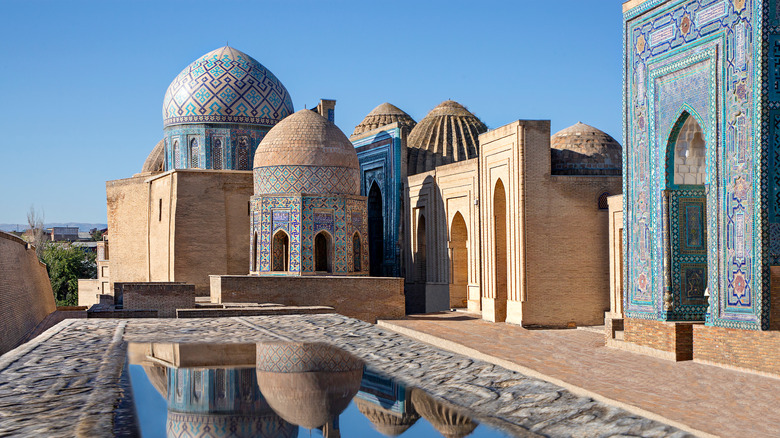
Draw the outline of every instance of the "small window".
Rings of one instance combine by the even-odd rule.
[[[162,198],[160,198],[159,201],[158,212],[159,216],[158,217],[158,221],[161,222],[162,218]]]
[[[604,210],[608,209],[608,197],[611,195],[607,192],[603,192],[598,198],[598,207],[600,210]]]

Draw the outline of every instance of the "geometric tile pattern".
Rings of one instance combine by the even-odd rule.
[[[401,189],[401,154],[407,151],[401,151],[401,128],[395,127],[380,131],[368,137],[353,141],[360,164],[360,192],[362,196],[368,196],[372,185],[376,184],[379,189],[382,199],[382,216],[384,223],[383,230],[382,253],[383,259],[380,264],[384,270],[381,275],[396,277],[402,276],[400,248],[397,244],[400,238],[401,222],[401,200],[403,195]]]
[[[259,167],[254,169],[255,181],[255,193],[260,194],[286,193],[349,194],[358,193],[356,170],[343,167],[315,166],[280,166]]]
[[[241,51],[226,46],[205,54],[187,67],[180,73],[167,89],[163,105],[163,114],[164,126],[186,123],[242,123],[272,126],[294,111],[290,95],[282,84],[273,74],[257,61]]]
[[[702,129],[706,147],[706,206],[701,213],[707,228],[700,236],[706,236],[706,269],[676,265],[674,275],[684,277],[694,289],[703,283],[709,286],[711,311],[706,317],[707,324],[740,329],[767,329],[769,305],[769,220],[774,217],[768,194],[775,192],[780,203],[780,177],[769,177],[770,137],[780,137],[780,76],[780,35],[780,23],[776,1],[686,0],[682,1],[648,0],[624,13],[624,144],[626,152],[623,156],[625,241],[624,282],[626,315],[633,318],[664,319],[663,293],[665,289],[662,190],[676,188],[667,184],[669,149],[673,150],[678,122],[688,116],[694,116]],[[699,275],[707,275],[706,282],[699,283]],[[773,112],[777,111],[777,124],[773,125]],[[762,96],[766,98],[766,107],[762,108]]]
[[[261,372],[288,373],[317,372],[331,372],[350,371],[364,368],[363,362],[345,351],[324,343],[273,342],[257,344],[257,370]]]
[[[169,126],[164,129],[165,148],[167,157],[165,170],[188,168],[238,170],[252,170],[251,165],[256,147],[270,128],[253,125],[223,124],[211,123],[209,124],[182,124]],[[186,145],[190,144],[194,139],[201,146],[196,155],[197,163],[187,151]],[[178,153],[170,146],[180,144]]]
[[[258,233],[258,271],[264,274],[273,274],[275,269],[272,265],[273,237],[278,230],[282,230],[288,235],[289,249],[289,266],[287,274],[303,274],[315,272],[314,259],[314,237],[323,230],[330,235],[333,242],[333,275],[361,274],[368,263],[367,214],[365,198],[356,196],[312,196],[293,194],[289,196],[253,196],[250,205],[252,213],[252,234]],[[360,264],[355,264],[352,238],[355,233],[359,234],[362,248]]]

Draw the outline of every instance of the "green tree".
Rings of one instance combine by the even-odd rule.
[[[75,306],[78,302],[78,278],[96,278],[97,272],[95,253],[67,243],[56,242],[44,245],[41,261],[46,264],[57,306]]]

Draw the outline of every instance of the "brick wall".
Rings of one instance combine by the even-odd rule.
[[[190,309],[195,307],[195,288],[194,284],[174,283],[115,283],[115,296],[122,296],[124,310],[156,310],[159,318],[176,318],[176,309]]]
[[[307,276],[302,277],[282,276],[223,276],[211,275],[211,301],[217,303],[274,303],[289,306],[331,306],[339,314],[373,323],[378,319],[399,318],[405,316],[405,304],[402,278]]]
[[[720,364],[780,375],[780,331],[757,331],[730,329],[726,328],[698,325],[693,328],[693,360]]]
[[[628,342],[662,351],[673,353],[678,361],[693,359],[693,328],[704,325],[700,323],[680,322],[670,322],[625,318],[624,323],[624,339]]]
[[[28,249],[26,243],[15,236],[0,231],[0,355],[15,347],[48,315],[56,310],[53,294],[45,266],[39,262],[34,249]]]

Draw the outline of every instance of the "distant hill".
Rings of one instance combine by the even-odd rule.
[[[101,229],[107,228],[107,224],[83,223],[70,222],[68,223],[45,223],[43,228],[60,227],[78,227],[80,231],[87,232],[94,228]],[[25,231],[29,226],[25,223],[23,224],[0,224],[0,230],[8,232],[11,231]]]

